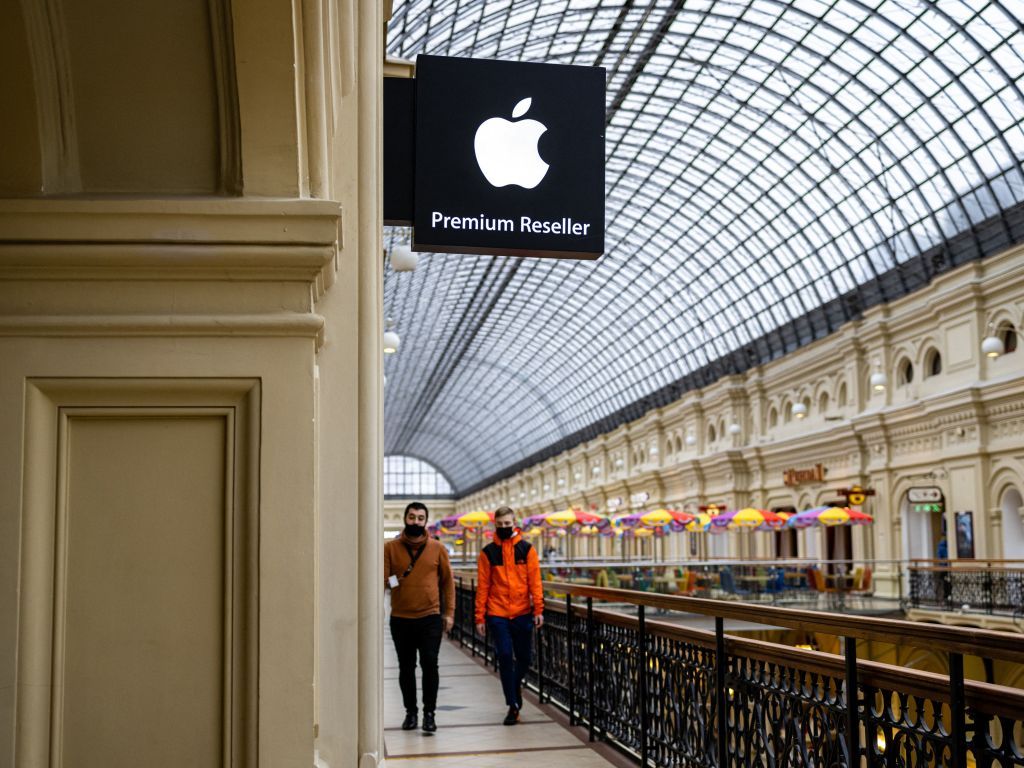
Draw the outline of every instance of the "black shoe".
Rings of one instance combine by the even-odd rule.
[[[514,706],[510,706],[507,714],[502,723],[507,726],[515,725],[519,720],[519,709]]]
[[[427,733],[432,733],[436,731],[437,727],[435,721],[435,716],[433,712],[425,712],[423,720],[422,730]]]
[[[407,712],[406,716],[401,726],[402,730],[412,730],[417,728],[418,720],[417,713],[413,712]],[[427,716],[425,715],[425,721]]]

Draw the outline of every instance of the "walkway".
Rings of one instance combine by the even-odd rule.
[[[443,641],[440,656],[440,687],[437,715],[438,731],[432,736],[419,731],[402,731],[400,727],[404,714],[398,682],[398,665],[393,646],[387,637],[385,651],[384,737],[387,762],[406,768],[522,768],[524,752],[531,768],[620,768],[633,765],[605,745],[588,744],[585,728],[565,728],[566,719],[549,705],[538,706],[536,697],[526,692],[520,724],[510,727],[501,725],[506,712],[497,675],[447,640]]]

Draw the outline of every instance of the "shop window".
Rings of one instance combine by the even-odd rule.
[[[942,372],[942,361],[940,353],[935,349],[931,349],[926,356],[925,361],[926,378],[936,376]]]
[[[912,382],[914,373],[913,366],[909,359],[904,358],[898,366],[898,383],[905,386]]]

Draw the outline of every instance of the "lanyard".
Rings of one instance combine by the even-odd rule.
[[[417,550],[413,552],[412,548],[405,544],[404,545],[411,558],[410,564],[406,569],[401,578],[404,579],[411,573],[417,561],[426,548],[427,544],[425,541],[424,544]]]

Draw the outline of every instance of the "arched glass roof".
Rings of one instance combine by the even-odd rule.
[[[446,477],[432,465],[415,457],[395,455],[386,455],[383,462],[384,476],[384,496],[417,499],[441,496],[451,496],[454,492]]]
[[[606,256],[594,263],[444,255],[425,256],[416,272],[385,275],[385,312],[395,319],[403,348],[386,361],[385,437],[387,452],[424,456],[445,472],[463,494],[676,398],[682,391],[774,358],[827,334],[873,305],[922,287],[936,274],[1024,239],[1024,23],[1022,5],[1001,0],[686,0],[414,0],[396,3],[388,34],[388,55],[412,60],[421,53],[605,66],[607,70]],[[392,246],[409,235],[396,228],[387,235]]]

